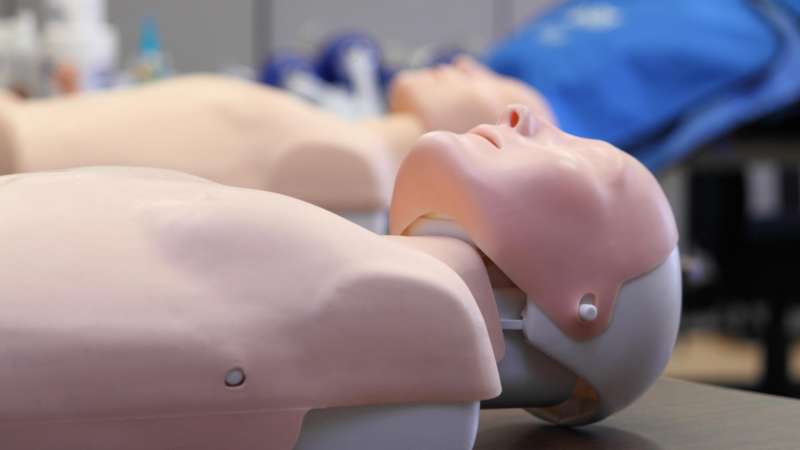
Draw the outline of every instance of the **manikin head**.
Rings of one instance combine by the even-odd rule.
[[[525,105],[542,119],[555,124],[555,120],[544,98],[534,89],[516,80],[501,76],[468,57],[461,57],[452,64],[425,69],[404,71],[393,80],[389,90],[389,101],[391,112],[409,113],[419,118],[426,130],[446,130],[461,133],[471,128],[476,124],[493,122],[502,112],[508,104],[516,103]]]
[[[593,422],[625,406],[643,392],[662,371],[670,355],[676,334],[680,309],[680,274],[677,257],[677,231],[669,204],[653,175],[631,156],[606,143],[568,135],[523,105],[509,106],[497,125],[481,125],[464,134],[435,132],[424,135],[404,161],[397,178],[390,216],[390,229],[393,234],[449,234],[472,242],[502,273],[499,278],[525,292],[528,303],[523,313],[526,337],[531,344],[575,373],[582,380],[568,404],[541,413],[551,420],[568,423]]]

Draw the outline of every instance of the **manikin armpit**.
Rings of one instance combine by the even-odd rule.
[[[225,186],[184,174],[143,168],[93,168],[0,177],[1,300],[0,359],[9,362],[0,368],[0,445],[20,450],[167,449],[182,447],[198,449],[472,449],[480,401],[527,407],[551,421],[575,424],[597,421],[632,402],[662,370],[676,335],[680,301],[675,228],[669,208],[654,178],[635,160],[606,144],[567,136],[521,107],[512,107],[501,125],[481,127],[464,135],[434,132],[421,138],[399,171],[390,220],[394,232],[440,236],[378,236],[319,208],[279,194]]]
[[[344,120],[278,90],[248,82],[207,75],[186,76],[141,87],[103,93],[8,104],[0,108],[0,173],[28,172],[95,165],[144,166],[178,170],[230,185],[283,193],[345,215],[377,230],[389,204],[394,177],[400,160],[423,132],[435,129],[461,131],[478,124],[493,121],[504,106],[512,102],[528,104],[531,108],[547,111],[544,101],[534,89],[490,72],[467,58],[452,65],[400,74],[391,89],[393,112],[387,116],[362,122]]]

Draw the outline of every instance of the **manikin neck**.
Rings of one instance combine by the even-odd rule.
[[[410,150],[420,136],[425,132],[421,122],[413,115],[402,113],[393,113],[382,117],[376,118],[366,119],[360,122],[362,125],[371,130],[383,138],[395,157],[398,164]]]
[[[504,357],[498,361],[498,368],[504,392],[499,397],[483,402],[484,407],[508,408],[513,407],[544,407],[556,405],[566,401],[573,392],[577,379],[573,373],[529,343],[525,334],[524,315],[528,300],[527,294],[514,284],[494,263],[483,256],[484,267],[491,285],[493,298],[496,309],[503,338],[505,350]],[[434,236],[459,240],[474,245],[466,231],[450,218],[439,216],[419,218],[407,230],[408,234],[418,236]]]

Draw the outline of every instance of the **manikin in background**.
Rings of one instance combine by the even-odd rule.
[[[240,80],[211,76],[186,76],[141,87],[111,92],[17,103],[7,101],[0,111],[0,173],[16,173],[99,165],[145,166],[177,170],[229,185],[283,193],[343,214],[386,213],[398,165],[419,135],[429,130],[465,131],[480,123],[492,123],[509,103],[524,103],[544,117],[551,117],[543,98],[534,90],[517,81],[494,74],[470,59],[461,59],[452,65],[399,74],[390,91],[391,114],[362,122],[347,121],[278,90]]]

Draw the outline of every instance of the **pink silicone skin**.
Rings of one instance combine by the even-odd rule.
[[[465,402],[495,397],[500,389],[495,357],[483,317],[466,283],[443,262],[367,231],[317,207],[278,194],[224,186],[177,172],[139,168],[89,168],[58,172],[15,175],[0,178],[0,306],[0,448],[19,450],[197,449],[282,450],[292,449],[305,413],[312,408],[373,404]],[[247,378],[240,387],[226,387],[224,377],[233,368],[242,368]]]
[[[509,102],[522,102],[546,111],[547,106],[535,90],[520,83],[494,74],[468,61],[461,61],[452,66],[421,72],[412,71],[399,76],[392,93],[397,112],[366,121],[353,121],[338,117],[283,91],[227,77],[208,75],[189,75],[126,89],[22,102],[0,100],[0,173],[30,172],[99,165],[159,167],[189,173],[232,186],[262,189],[292,196],[336,212],[351,211],[371,212],[388,208],[398,164],[425,129],[461,131],[495,117]],[[448,82],[437,83],[433,74],[442,72]]]
[[[485,320],[497,362],[502,360],[505,353],[505,342],[500,324],[500,318],[491,283],[483,261],[479,253],[472,245],[456,239],[428,236],[393,236],[389,235],[384,238],[430,255],[445,263],[461,277],[469,288]]]
[[[0,105],[0,173],[43,171],[85,166],[110,165],[154,167],[182,171],[228,185],[277,192],[307,201],[333,211],[353,210],[368,211],[387,208],[397,166],[396,159],[381,136],[355,122],[337,117],[280,90],[233,78],[209,75],[187,75],[132,88]]]
[[[584,340],[602,333],[611,319],[617,291],[624,282],[653,269],[666,259],[677,243],[677,231],[671,211],[663,192],[652,174],[631,156],[606,143],[569,135],[531,113],[526,106],[516,105],[509,108],[498,125],[482,125],[463,135],[443,132],[425,134],[406,158],[398,174],[390,214],[390,231],[394,234],[406,234],[417,219],[432,216],[449,218],[465,229],[476,245],[568,335],[575,339]],[[598,309],[598,317],[592,321],[583,320],[578,316],[579,303],[587,293]]]
[[[517,103],[525,105],[542,119],[555,123],[555,119],[546,101],[539,92],[530,86],[517,80],[499,75],[469,57],[460,57],[452,64],[425,69],[402,71],[391,83],[389,93],[390,110],[396,113],[409,113],[420,119],[425,131],[442,130],[462,133],[479,124],[490,123],[502,114],[508,104]]]

